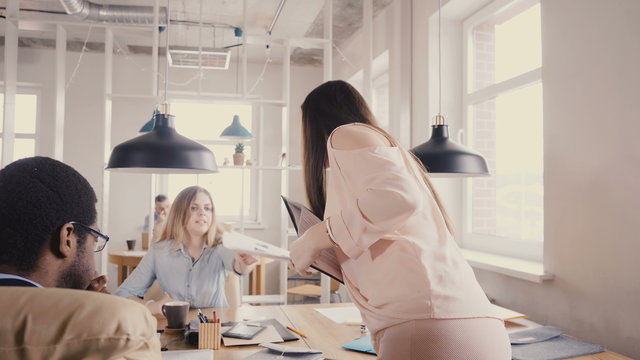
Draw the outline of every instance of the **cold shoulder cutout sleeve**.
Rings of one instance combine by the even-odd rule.
[[[402,226],[405,222],[422,204],[422,193],[404,160],[401,148],[390,146],[378,146],[349,150],[338,150],[331,147],[331,136],[328,143],[332,175],[340,179],[349,193],[347,207],[341,209],[340,213],[329,218],[329,227],[335,241],[349,258],[357,258],[369,247],[384,236],[389,235]]]

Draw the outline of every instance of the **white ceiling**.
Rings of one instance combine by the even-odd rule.
[[[200,44],[204,47],[221,47],[236,44],[238,40],[234,36],[233,27],[243,27],[243,0],[171,0],[170,9],[172,23],[170,27],[170,45],[196,47]],[[322,24],[324,0],[287,0],[272,32],[272,37],[283,38],[322,37]],[[64,14],[64,9],[58,0],[20,0],[21,18],[33,19],[32,24],[21,24],[21,46],[34,47],[53,47],[55,35],[52,24],[39,24],[37,19],[73,21],[73,17]],[[334,12],[334,42],[338,45],[361,27],[362,0],[333,0]],[[281,0],[247,0],[247,26],[243,29],[247,35],[265,35]],[[150,53],[151,36],[147,33],[128,29],[120,29],[116,32],[115,47],[126,53]],[[67,26],[69,43],[67,48],[72,51],[81,49],[89,29],[86,24]],[[294,49],[292,57],[293,64],[320,64],[322,56],[321,50]],[[88,51],[100,51],[104,37],[102,28],[94,27],[89,37]],[[247,47],[249,61],[262,63],[266,59],[265,46],[252,45]],[[151,6],[156,2],[151,0],[92,0],[97,4],[139,5]],[[374,14],[385,7],[393,0],[374,0]],[[279,46],[270,46],[271,57],[276,61],[282,57]],[[23,10],[30,9],[55,12],[52,14]],[[6,0],[0,0],[0,6],[6,6]],[[160,1],[160,6],[166,6],[167,1]],[[163,35],[160,43],[164,44]]]

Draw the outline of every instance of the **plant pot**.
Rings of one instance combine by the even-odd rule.
[[[234,165],[242,165],[244,164],[245,154],[243,153],[234,153],[233,156],[233,161]]]

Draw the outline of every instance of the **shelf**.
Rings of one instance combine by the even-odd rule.
[[[156,100],[161,98],[161,96],[146,94],[135,94],[113,93],[109,93],[111,94],[106,94],[106,97],[112,99],[149,99]]]
[[[276,166],[241,166],[228,165],[224,166],[218,166],[218,168],[223,169],[245,169],[266,170],[302,170],[301,166],[290,166],[286,167]]]

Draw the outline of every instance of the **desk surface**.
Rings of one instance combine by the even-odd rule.
[[[216,310],[222,322],[275,318],[286,326],[291,326],[308,336],[297,341],[286,342],[284,345],[318,349],[323,351],[325,357],[334,359],[347,360],[358,360],[362,359],[375,360],[376,356],[345,350],[340,346],[360,336],[360,326],[337,324],[313,309],[324,307],[353,306],[345,302],[344,304],[320,304],[265,306],[245,306],[237,308],[213,309],[202,310],[207,316],[211,316],[212,310]],[[222,345],[220,349],[215,351],[215,360],[231,360],[242,359],[262,349],[258,346],[246,346],[226,347]],[[609,351],[601,353],[573,358],[575,360],[632,360],[628,357]],[[180,339],[168,345],[169,350],[182,350],[194,348]],[[178,337],[165,334],[162,334],[161,339],[163,346],[169,341]],[[163,329],[166,325],[165,317],[159,316],[158,321],[158,328]],[[190,310],[190,319],[196,319],[196,310]],[[526,329],[526,325],[519,325]]]

